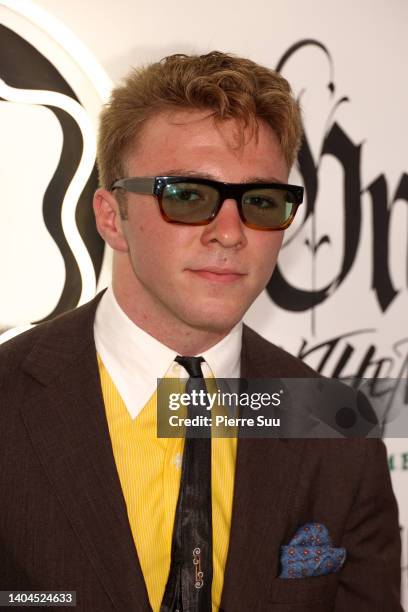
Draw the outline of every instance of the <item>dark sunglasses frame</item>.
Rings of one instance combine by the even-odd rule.
[[[299,206],[303,200],[303,187],[299,186],[281,183],[226,183],[208,179],[190,176],[159,176],[155,177],[135,177],[123,178],[115,180],[109,190],[122,189],[130,192],[140,194],[153,195],[157,198],[161,214],[164,220],[170,223],[176,223],[184,225],[193,225],[197,226],[209,224],[217,215],[226,199],[232,199],[236,201],[241,220],[247,227],[263,231],[278,231],[286,229],[292,222]],[[163,191],[166,186],[179,183],[189,183],[210,186],[218,192],[220,197],[219,202],[208,219],[202,221],[189,223],[172,219],[168,217],[163,207],[162,198]],[[278,190],[286,190],[291,199],[289,201],[294,205],[291,214],[285,223],[278,227],[271,228],[253,224],[245,220],[242,204],[242,197],[250,189],[268,188]]]

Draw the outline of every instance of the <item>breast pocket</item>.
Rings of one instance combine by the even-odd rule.
[[[338,583],[338,574],[333,573],[325,576],[322,576],[298,579],[285,579],[275,578],[272,583],[269,600],[270,606],[268,609],[272,612],[330,612],[334,609],[334,605]]]

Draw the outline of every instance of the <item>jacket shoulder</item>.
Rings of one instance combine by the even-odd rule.
[[[264,338],[248,326],[244,325],[243,333],[242,352],[242,377],[257,377],[308,378],[321,376],[321,375],[298,358],[292,355],[285,350],[270,342]]]
[[[25,360],[34,355],[41,349],[41,353],[46,355],[47,350],[51,351],[54,347],[59,345],[62,353],[65,345],[68,349],[75,345],[79,350],[82,345],[88,344],[93,338],[93,322],[96,309],[102,294],[98,294],[94,299],[84,305],[60,315],[51,320],[41,323],[30,329],[14,337],[0,345],[0,390],[8,379],[12,384],[14,374]]]

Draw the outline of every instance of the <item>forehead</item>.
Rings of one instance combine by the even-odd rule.
[[[127,165],[129,175],[140,176],[147,176],[171,174],[182,174],[182,171],[201,173],[224,181],[239,182],[250,176],[263,177],[267,180],[275,179],[286,180],[288,171],[278,140],[272,128],[262,120],[258,120],[258,129],[255,133],[249,128],[244,129],[241,122],[235,119],[215,120],[209,110],[178,110],[159,113],[146,121],[133,148],[130,152]],[[240,142],[240,134],[244,138]]]

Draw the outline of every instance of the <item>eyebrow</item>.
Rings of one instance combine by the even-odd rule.
[[[220,182],[229,182],[227,181],[222,181],[217,177],[209,173],[194,171],[183,169],[170,169],[156,175],[159,176],[184,176],[194,178],[201,178],[215,181]],[[264,177],[256,176],[248,176],[243,178],[243,180],[239,183],[275,183],[286,184],[281,180],[273,176]]]

